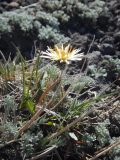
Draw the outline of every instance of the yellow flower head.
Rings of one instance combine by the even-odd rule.
[[[78,61],[82,60],[83,56],[83,53],[79,53],[80,51],[80,49],[75,49],[70,46],[70,44],[65,47],[63,45],[59,46],[55,45],[55,47],[53,49],[48,47],[47,51],[46,52],[42,52],[42,53],[41,57],[49,59],[56,61],[65,62],[69,64],[69,61]]]

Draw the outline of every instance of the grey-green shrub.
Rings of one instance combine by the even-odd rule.
[[[91,20],[90,21],[95,23],[101,14],[105,14],[108,10],[106,6],[105,7],[105,2],[101,0],[96,0],[90,3],[86,4],[84,1],[78,0],[72,1],[74,0],[59,0],[61,1],[55,0],[43,0],[42,2],[37,5],[32,7],[22,8],[15,11],[8,12],[4,12],[0,17],[0,36],[1,36],[7,33],[12,33],[7,35],[11,38],[16,36],[17,32],[20,31],[20,35],[29,36],[36,39],[40,40],[44,40],[48,42],[58,43],[62,42],[63,43],[69,41],[69,40],[68,36],[62,31],[61,33],[61,29],[65,27],[70,21],[72,21],[72,25],[71,22],[70,25],[74,26],[76,22],[81,24],[81,19],[84,21],[86,18]]]
[[[39,40],[47,40],[51,42],[57,43],[60,42],[64,42],[69,40],[69,38],[64,36],[64,35],[60,33],[59,27],[59,23],[57,19],[58,18],[53,17],[52,15],[47,13],[43,11],[36,11],[36,13],[33,17],[32,12],[33,14],[34,10],[35,9],[31,10],[31,15],[29,12],[29,8],[27,11],[25,10],[21,12],[15,13],[17,12],[9,12],[3,13],[1,18],[0,19],[1,23],[0,24],[0,34],[1,36],[5,34],[6,33],[16,34],[16,32],[20,31],[22,34],[28,36],[28,35],[32,37],[35,33],[35,37]]]

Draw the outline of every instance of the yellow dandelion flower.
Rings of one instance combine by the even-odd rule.
[[[78,49],[75,49],[70,46],[70,44],[65,47],[64,48],[63,44],[60,46],[55,45],[55,47],[53,49],[48,47],[47,51],[46,52],[42,52],[42,53],[41,57],[44,58],[50,59],[55,61],[66,62],[68,65],[70,61],[78,61],[82,60],[83,56],[83,53],[78,53],[82,50]]]

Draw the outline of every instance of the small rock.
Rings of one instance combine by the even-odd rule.
[[[116,55],[119,59],[120,57],[120,51],[116,51]]]
[[[19,6],[20,5],[16,2],[12,2],[8,4],[8,8],[18,8]]]
[[[6,2],[1,2],[0,5],[1,6],[4,8],[9,4]]]
[[[116,42],[120,41],[120,31],[119,31],[115,33],[114,36]]]
[[[85,35],[80,35],[80,34],[76,32],[77,33],[72,34],[71,37],[71,44],[74,44],[72,45],[78,48],[81,48],[81,50],[85,50],[83,49],[87,48],[88,44],[88,37]]]
[[[0,13],[3,13],[4,12],[4,8],[0,6]]]
[[[107,55],[114,55],[115,54],[115,50],[112,44],[105,43],[101,45],[100,49],[102,53],[102,54]]]
[[[105,43],[114,44],[114,38],[111,36],[105,35],[107,36],[103,37],[102,42]]]
[[[118,100],[114,102],[113,105],[114,106],[118,106],[120,103],[120,101]]]
[[[105,35],[104,31],[100,30],[98,30],[96,34],[96,37],[99,38],[103,37]]]
[[[89,59],[89,64],[96,63],[94,64],[98,64],[98,62],[101,58],[101,53],[98,51],[93,51],[93,52],[88,54],[87,56]]]

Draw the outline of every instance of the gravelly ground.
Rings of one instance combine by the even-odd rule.
[[[94,42],[93,43],[88,54],[87,55],[89,58],[89,62],[85,64],[85,68],[84,69],[85,71],[87,66],[87,75],[91,76],[95,81],[96,82],[95,87],[92,91],[96,91],[98,93],[105,89],[105,87],[110,85],[111,83],[117,79],[118,79],[106,92],[111,93],[118,89],[118,94],[119,96],[120,86],[120,32],[120,4],[119,0],[105,0],[106,4],[107,7],[108,5],[109,10],[107,15],[104,15],[98,19],[96,26],[90,26],[93,28],[87,29],[89,28],[84,26],[77,30],[75,28],[71,30],[70,26],[68,26],[68,30],[70,30],[69,35],[71,39],[71,43],[77,48],[81,48],[83,52],[87,53],[87,52],[94,37],[95,36]],[[88,134],[92,132],[91,126],[93,117],[97,124],[97,122],[105,122],[103,121],[108,120],[111,122],[108,126],[108,132],[109,130],[111,141],[113,137],[114,138],[120,138],[120,97],[119,99],[113,100],[115,102],[111,105],[107,105],[103,108],[102,109],[103,103],[99,104],[99,105],[96,112],[95,113],[90,115],[90,119],[86,121],[88,125],[87,130]],[[16,0],[11,0],[7,1],[3,0],[1,1],[0,2],[0,11],[1,13],[7,10],[12,10],[18,8],[22,5],[22,6],[31,4],[37,2],[37,0],[22,0],[24,1]],[[78,63],[74,62],[76,63],[72,63],[67,73],[70,75],[74,75],[80,73],[81,68],[82,64]],[[92,73],[92,70],[95,69],[100,70],[101,67],[103,71],[99,71],[98,75]],[[91,146],[87,146],[86,148],[86,152],[89,153],[89,148],[91,152],[92,152],[91,148],[95,145]],[[109,157],[104,160],[114,160],[114,157],[110,158],[109,155],[107,156]],[[102,112],[101,113],[100,117],[95,118],[98,114],[98,112]],[[119,60],[115,62],[117,64],[113,63],[113,60]],[[108,75],[104,75],[104,69],[107,74]],[[119,73],[116,67],[117,65],[119,69]],[[7,149],[6,147],[6,153],[9,154]],[[107,63],[104,62],[106,59]],[[2,155],[3,153],[5,151],[2,151]],[[73,156],[71,152],[71,157]],[[115,106],[119,106],[119,107],[115,107]],[[114,110],[111,109],[114,108]],[[103,112],[104,109],[104,114]]]

